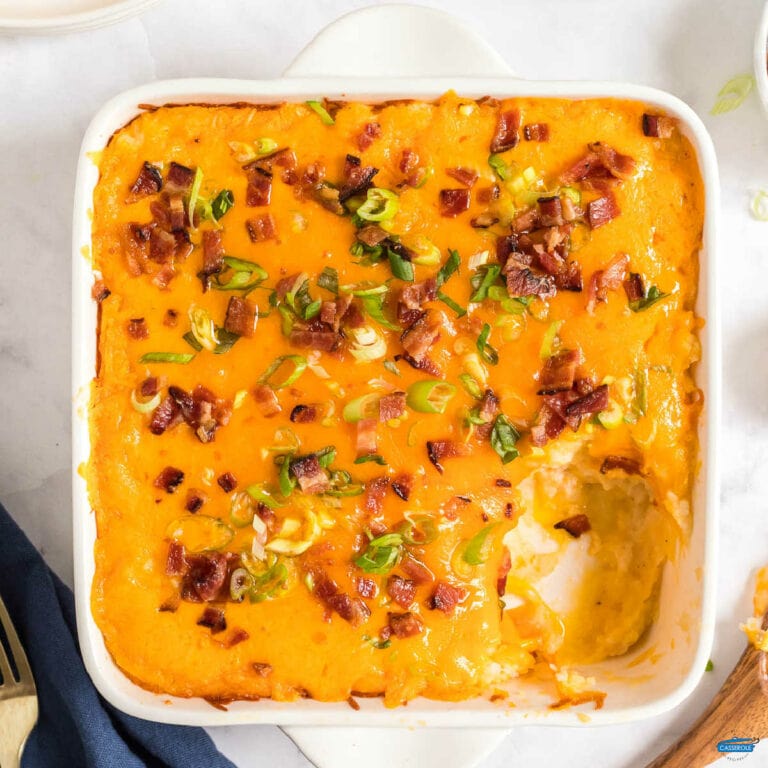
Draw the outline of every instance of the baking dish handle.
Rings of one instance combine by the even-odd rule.
[[[293,78],[343,77],[509,77],[514,75],[504,59],[471,28],[462,21],[441,11],[420,6],[400,4],[388,4],[365,8],[345,15],[324,28],[306,47],[286,70],[285,76]]]

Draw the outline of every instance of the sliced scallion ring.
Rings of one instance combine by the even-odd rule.
[[[189,310],[188,314],[191,326],[191,331],[195,339],[201,347],[212,352],[216,350],[219,344],[219,340],[214,322],[209,313],[206,309],[192,305]]]
[[[491,329],[489,324],[485,323],[478,337],[476,344],[479,353],[484,361],[492,365],[498,364],[499,360],[498,352],[487,342],[490,335]]]
[[[240,602],[243,598],[253,587],[255,582],[254,578],[246,568],[237,568],[232,573],[230,580],[230,595],[233,601]]]
[[[486,544],[489,536],[498,523],[493,523],[481,529],[469,542],[464,549],[462,556],[463,561],[469,565],[476,566],[484,563],[487,558],[487,548]]]
[[[450,400],[455,396],[456,386],[448,382],[437,380],[425,380],[416,382],[407,389],[406,404],[411,408],[421,413],[444,413]]]
[[[768,190],[761,189],[753,196],[750,207],[751,212],[754,218],[760,221],[768,221]]]
[[[381,333],[371,326],[363,326],[359,328],[353,328],[349,331],[352,338],[352,343],[349,348],[349,351],[358,362],[369,362],[384,358],[387,353],[387,345],[386,341]]]
[[[365,281],[360,283],[348,284],[339,286],[339,292],[352,295],[358,297],[367,297],[386,294],[389,287],[385,284],[377,283],[370,281]]]
[[[327,126],[332,126],[335,122],[333,118],[324,107],[320,101],[314,100],[309,100],[305,102],[319,117],[322,123]]]
[[[195,353],[182,353],[160,352],[150,352],[140,356],[139,363],[164,363],[187,364],[195,358]]]
[[[278,142],[271,138],[265,137],[256,139],[255,144],[254,143],[256,151],[259,155],[267,155],[278,149]]]
[[[437,527],[433,518],[427,515],[410,515],[406,513],[405,518],[405,522],[399,526],[398,530],[405,544],[413,546],[421,546],[426,545],[434,541],[438,535]]]
[[[161,396],[159,392],[155,394],[152,398],[146,401],[140,401],[137,397],[136,390],[132,390],[130,397],[132,406],[138,412],[142,414],[147,414],[155,410],[161,401]]]
[[[379,222],[388,220],[393,218],[399,209],[399,198],[395,193],[389,190],[375,187],[368,189],[365,202],[357,209],[356,215],[366,221],[370,221]]]
[[[203,174],[202,169],[198,166],[196,169],[195,174],[190,191],[188,202],[188,214],[190,229],[195,230],[195,213],[201,186],[203,179]]]
[[[275,359],[259,379],[257,383],[269,385],[275,390],[289,386],[296,382],[307,368],[307,362],[306,358],[300,355],[282,355]],[[279,378],[275,381],[272,380],[274,375],[285,365],[290,367],[290,372],[283,378]]]
[[[459,374],[459,380],[467,393],[472,397],[479,400],[482,396],[482,389],[476,380],[468,373]]]
[[[440,263],[441,255],[440,249],[431,241],[427,238],[421,235],[414,238],[409,243],[409,247],[414,253],[413,262],[419,265],[426,266],[435,266]]]
[[[170,523],[166,530],[166,537],[181,542],[187,551],[192,553],[219,550],[226,546],[234,536],[234,530],[220,519],[211,516],[198,514],[184,516]]]
[[[710,112],[712,115],[720,115],[731,111],[739,107],[750,93],[754,85],[754,77],[750,74],[743,74],[735,77],[726,82],[717,95],[717,99]]]
[[[558,344],[558,334],[564,322],[561,320],[550,323],[544,335],[540,349],[540,359],[546,360],[553,356]]]
[[[380,399],[380,395],[373,393],[369,393],[352,400],[345,406],[342,412],[342,416],[345,421],[349,423],[356,423],[364,419],[378,418],[378,404]]]
[[[232,495],[230,503],[230,522],[236,527],[240,528],[251,524],[253,520],[255,512],[253,498],[248,492],[238,492]]]

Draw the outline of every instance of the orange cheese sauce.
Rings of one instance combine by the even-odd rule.
[[[93,448],[87,476],[98,528],[92,610],[116,664],[145,688],[169,694],[223,699],[265,697],[343,701],[355,692],[381,694],[391,707],[420,696],[451,701],[492,694],[509,677],[527,674],[538,660],[574,665],[628,650],[652,620],[660,570],[683,527],[696,463],[696,428],[701,403],[691,372],[699,354],[695,305],[703,218],[703,192],[694,150],[678,129],[668,139],[647,138],[641,129],[644,104],[611,100],[513,99],[494,105],[447,95],[435,103],[345,104],[328,127],[305,104],[163,108],[144,113],[115,134],[103,153],[94,201],[93,264],[111,294],[100,303],[99,364],[89,408]],[[268,296],[280,278],[306,272],[312,299],[335,298],[315,283],[324,267],[336,268],[340,285],[391,281],[383,310],[391,322],[400,287],[386,259],[368,267],[350,253],[356,226],[274,176],[268,209],[246,206],[246,176],[230,142],[252,144],[265,137],[296,152],[298,174],[311,163],[324,163],[329,181],[340,182],[347,153],[376,168],[375,187],[397,191],[399,210],[385,225],[405,246],[427,239],[440,251],[439,265],[414,265],[416,282],[432,277],[454,248],[462,265],[441,289],[469,313],[462,318],[440,301],[429,302],[430,311],[441,314],[442,332],[429,354],[456,391],[443,413],[421,413],[409,407],[403,417],[377,425],[378,453],[387,464],[356,463],[356,425],[341,418],[345,404],[369,392],[407,391],[414,382],[435,377],[397,361],[398,375],[380,359],[358,363],[346,347],[317,356],[321,375],[310,367],[290,386],[276,391],[283,412],[266,418],[252,393],[264,371],[279,355],[312,353],[290,345]],[[233,531],[223,550],[250,553],[255,528],[231,524],[232,497],[252,484],[276,485],[279,469],[274,462],[288,427],[305,454],[334,445],[333,469],[347,470],[356,484],[409,472],[414,486],[406,502],[388,488],[378,520],[388,532],[399,530],[407,515],[430,515],[438,533],[433,542],[406,546],[439,580],[462,588],[463,599],[450,614],[430,607],[431,584],[418,585],[410,612],[420,618],[424,630],[412,637],[380,639],[394,606],[385,589],[390,574],[407,575],[397,563],[389,574],[367,574],[354,563],[366,547],[370,516],[363,494],[335,500],[294,491],[273,514],[302,524],[293,541],[306,534],[307,509],[324,522],[307,552],[280,557],[286,580],[267,600],[220,601],[228,628],[215,634],[197,623],[206,605],[179,599],[180,579],[165,573],[170,540],[191,487],[208,498],[197,514],[219,519]],[[558,190],[558,177],[599,141],[634,159],[635,172],[612,189],[622,214],[598,229],[580,223],[571,234],[571,258],[581,265],[585,290],[535,300],[519,314],[505,313],[493,299],[469,305],[472,256],[488,251],[494,264],[497,236],[507,234],[520,197],[487,163],[499,111],[516,108],[524,124],[547,123],[548,142],[524,141],[501,155],[512,179],[529,168],[527,193]],[[223,355],[200,350],[188,364],[140,362],[146,352],[194,352],[182,337],[190,330],[189,307],[204,308],[217,326],[223,326],[231,291],[202,291],[200,234],[215,224],[204,220],[191,235],[194,248],[164,290],[151,282],[160,265],[149,262],[149,273],[133,276],[127,268],[128,223],[151,221],[150,197],[125,202],[144,161],[166,169],[172,161],[203,172],[200,196],[209,200],[221,189],[231,189],[235,204],[218,223],[226,255],[258,263],[269,276],[250,296],[262,315],[251,338],[241,338]],[[618,557],[603,557],[574,609],[559,616],[526,592],[543,561],[511,552],[518,603],[502,612],[496,585],[506,552],[503,540],[527,513],[563,548],[575,542],[553,524],[580,511],[592,519],[591,549],[632,547],[642,564],[630,574],[625,599],[601,600]],[[559,320],[554,345],[582,351],[582,375],[607,384],[620,418],[609,429],[587,417],[579,428],[537,449],[529,437],[542,401],[538,394],[544,336]],[[150,416],[132,408],[131,395],[149,375],[190,392],[199,384],[235,404],[230,420],[205,444],[183,423],[157,436],[149,431]],[[504,465],[489,441],[468,436],[467,413],[477,404],[458,382],[462,372],[477,376],[477,335],[486,322],[499,364],[482,363],[483,387],[495,391],[502,411],[519,432],[519,457]],[[650,512],[638,529],[619,526],[610,510],[592,514],[579,477],[598,487],[602,459],[619,455],[639,463]],[[621,286],[587,312],[588,280],[618,253],[629,254],[630,270],[669,295],[644,311],[632,312]],[[357,599],[358,578],[373,578],[379,594],[363,599],[371,615],[357,627],[326,607],[307,578],[307,564],[319,562],[341,591]],[[462,187],[445,170],[459,166],[478,172],[469,211],[449,219],[440,213],[439,190]],[[426,442],[445,439],[469,445],[469,456],[445,459],[442,475],[429,461]],[[417,188],[402,185],[401,156],[406,148],[417,153],[427,181]],[[268,211],[273,216],[277,238],[252,243],[245,221]],[[169,495],[152,482],[168,466],[184,471],[183,483]],[[320,404],[323,417],[311,423],[291,423],[287,417],[298,404]],[[461,557],[468,541],[494,522],[476,565]],[[386,339],[389,362],[402,351],[399,334],[366,319]],[[373,120],[382,134],[360,153],[356,137]],[[491,209],[500,221],[487,229],[471,227],[470,220]],[[144,318],[149,336],[134,340],[125,330],[135,318]],[[221,490],[215,479],[228,471],[239,481],[233,494]],[[483,203],[477,191],[497,183],[500,199]],[[583,207],[602,193],[576,185]],[[169,308],[179,313],[175,328],[163,323]],[[572,485],[570,495],[557,493],[558,477]],[[237,629],[248,638],[230,646]],[[541,474],[557,464],[560,475]],[[557,458],[565,445],[572,459]]]

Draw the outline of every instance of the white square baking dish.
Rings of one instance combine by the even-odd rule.
[[[119,95],[103,106],[88,128],[80,153],[74,211],[73,272],[73,469],[75,576],[79,639],[86,666],[101,694],[119,709],[141,718],[191,725],[226,725],[250,723],[319,726],[371,726],[508,727],[514,724],[603,724],[629,721],[659,714],[677,705],[692,692],[705,669],[713,638],[716,542],[719,495],[717,461],[720,397],[720,346],[717,287],[716,228],[719,204],[718,174],[713,146],[701,121],[687,105],[667,93],[640,86],[608,82],[524,81],[512,77],[499,57],[450,18],[429,9],[385,5],[347,16],[320,34],[283,79],[269,80],[190,79],[152,83]],[[603,708],[594,712],[591,706],[551,710],[552,695],[529,680],[515,681],[509,688],[514,707],[477,700],[449,704],[419,699],[400,709],[386,710],[379,699],[361,700],[358,712],[344,702],[332,704],[303,700],[291,704],[270,701],[234,702],[224,712],[199,699],[182,699],[151,693],[133,684],[113,663],[90,611],[90,595],[94,569],[95,520],[80,467],[89,458],[88,399],[96,361],[97,311],[90,293],[94,279],[89,258],[93,191],[99,176],[91,154],[102,149],[113,134],[141,111],[139,105],[299,101],[322,97],[373,102],[401,98],[434,99],[450,89],[469,97],[534,96],[568,98],[610,97],[638,100],[676,117],[696,151],[705,189],[705,219],[697,312],[706,321],[701,333],[702,359],[696,370],[697,383],[706,395],[700,427],[700,464],[693,497],[693,529],[690,541],[665,568],[658,618],[645,641],[626,655],[585,669],[608,694]],[[368,60],[390,76],[340,76],[353,60],[358,74],[360,57],[349,52],[365,44]],[[407,35],[381,34],[387,24],[391,31],[408,30]],[[366,24],[378,31],[374,38],[364,33]],[[372,38],[382,51],[369,50]]]

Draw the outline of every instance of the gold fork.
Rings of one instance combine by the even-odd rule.
[[[35,684],[29,664],[4,603],[0,597],[0,625],[6,636],[11,655],[10,660],[0,642],[0,708],[0,768],[19,768],[22,751],[29,735],[37,720],[38,714],[38,704]],[[12,658],[18,674],[14,676],[11,662]]]

